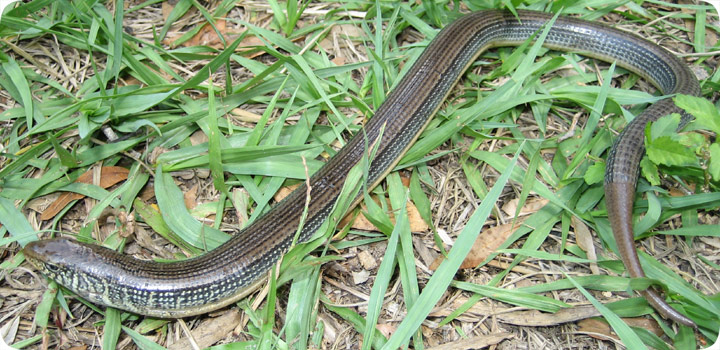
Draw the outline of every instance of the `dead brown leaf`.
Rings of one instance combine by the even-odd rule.
[[[224,41],[226,42],[230,40],[226,34],[226,21],[222,19],[216,19],[214,27],[208,23],[203,26],[198,33],[189,40],[183,43],[183,46],[193,47],[194,46],[206,46],[221,50],[225,45]],[[222,40],[218,34],[218,32],[222,35],[224,40]]]
[[[430,229],[429,227],[421,217],[417,207],[411,202],[407,202],[406,207],[407,213],[410,224],[410,230],[413,232],[424,232]],[[364,215],[363,213],[366,209],[365,205],[361,203],[362,212],[358,215],[352,223],[352,228],[367,231],[379,231],[379,229],[372,224]],[[341,220],[339,226],[342,227],[346,225],[353,217],[352,213],[350,213]],[[395,223],[395,218],[393,212],[389,213],[391,222]],[[376,203],[380,203],[378,199],[372,196]]]
[[[557,325],[595,317],[601,315],[593,305],[583,305],[570,308],[562,309],[554,313],[547,313],[536,310],[517,311],[501,314],[497,316],[501,322],[520,326],[529,326],[533,327]]]
[[[233,308],[224,314],[218,317],[208,319],[199,324],[191,333],[199,348],[206,348],[227,337],[233,330],[240,321],[241,315],[237,309]],[[170,350],[191,349],[191,344],[186,335],[183,339],[169,346]]]
[[[390,337],[394,332],[396,330],[396,326],[394,326],[391,324],[385,323],[381,323],[383,324],[378,324],[376,325],[376,329],[380,331],[386,338],[390,338]]]
[[[273,198],[276,202],[279,202],[289,195],[298,187],[299,187],[299,184],[295,184],[297,185],[288,186],[280,188]]]
[[[189,138],[191,145],[195,146],[209,141],[207,134],[201,130],[198,130],[189,136]]]
[[[664,333],[658,323],[653,319],[641,317],[636,317],[632,318],[622,318],[629,326],[633,327],[642,328],[647,330],[653,333],[658,336],[662,336]]]
[[[588,333],[592,337],[598,339],[605,339],[606,336],[610,338],[619,339],[618,338],[607,323],[601,320],[593,318],[589,318],[578,322],[579,327],[578,332]],[[598,334],[605,336],[601,337],[597,336]]]
[[[161,4],[161,9],[163,20],[167,21],[172,10],[173,10],[174,4],[177,2],[173,1],[163,1]]]
[[[360,38],[364,35],[362,28],[359,27],[353,24],[334,24],[330,30],[330,34],[320,41],[319,45],[325,50],[331,52],[342,52],[337,49],[343,47],[354,46],[354,40]]]
[[[694,192],[696,188],[696,184],[692,183],[691,182],[688,186],[687,192],[681,189],[677,188],[674,187],[669,189],[670,195],[673,197],[683,197],[689,194],[688,193],[694,193]]]
[[[357,256],[360,263],[363,267],[363,268],[367,270],[371,270],[376,269],[378,265],[377,262],[371,253],[370,253],[366,250],[362,250],[358,252]]]
[[[517,216],[523,216],[535,213],[544,207],[550,201],[543,198],[532,198],[525,201],[523,206],[517,214]],[[507,202],[502,208],[503,212],[510,216],[514,217],[517,211],[517,207],[519,203],[519,198],[515,198]]]
[[[184,200],[186,208],[191,209],[195,208],[197,206],[198,202],[197,196],[198,192],[198,185],[196,184],[189,189],[183,193]]]
[[[499,225],[483,231],[479,234],[470,251],[463,262],[460,268],[473,268],[477,266],[481,263],[504,243],[521,224],[518,220],[517,222]],[[444,255],[439,255],[431,265],[429,268],[434,271],[440,264],[444,258]]]
[[[238,46],[237,51],[241,52],[244,56],[250,58],[254,58],[265,54],[264,50],[255,50],[256,47],[264,47],[265,43],[259,38],[253,35],[247,35],[241,42]],[[294,42],[299,40],[293,39]]]
[[[114,166],[101,167],[101,174],[99,186],[105,189],[127,179],[129,172],[126,168]],[[40,216],[40,220],[49,220],[55,217],[66,205],[75,200],[84,198],[84,195],[72,192],[63,192]],[[80,175],[75,182],[78,183],[92,183],[93,173],[92,169]]]
[[[597,339],[601,339],[612,338],[618,340],[619,338],[610,327],[608,323],[603,320],[594,318],[587,318],[589,319],[582,320],[578,322],[579,332],[587,333],[588,335]],[[623,321],[630,326],[645,329],[653,333],[658,336],[662,336],[664,332],[655,320],[639,317],[637,318],[623,318]]]
[[[580,220],[576,216],[572,216],[571,220],[572,226],[573,224],[577,244],[582,250],[586,252],[588,259],[593,260],[597,260],[597,255],[596,253],[592,235],[588,227]],[[601,274],[596,263],[591,263],[589,266],[593,274],[597,275]]]
[[[429,350],[444,350],[477,349],[482,349],[492,345],[498,344],[504,340],[514,337],[515,336],[508,332],[503,332],[501,333],[497,333],[460,339],[456,341],[450,342],[440,345],[427,348]]]
[[[154,186],[152,183],[148,183],[141,191],[138,196],[138,198],[146,202],[150,201],[150,199],[154,198],[155,195]]]
[[[262,117],[261,115],[245,110],[239,107],[238,108],[234,108],[231,112],[239,121],[251,123],[255,123],[259,122]]]
[[[144,83],[138,79],[134,77],[130,76],[127,76],[122,79],[121,86],[128,86],[137,85],[141,86],[145,84]]]
[[[691,41],[695,41],[695,26],[696,10],[688,6],[680,6],[680,11],[688,16],[683,20],[684,27],[687,29],[687,33]],[[718,33],[713,30],[709,28],[705,32],[705,46],[709,48],[714,47],[717,43],[719,38]],[[694,1],[685,0],[684,1],[680,1],[680,3],[685,4],[694,4]]]
[[[413,203],[409,201],[406,206],[407,213],[410,224],[410,228],[412,232],[424,232],[430,229],[429,227],[425,222],[420,215],[419,211]],[[352,228],[355,229],[367,231],[379,231],[361,212],[352,223]],[[278,202],[288,196],[299,185],[295,185],[281,188],[273,198]],[[339,227],[343,227],[349,223],[354,217],[353,213],[349,213],[339,222]],[[391,222],[395,223],[395,219],[393,213],[389,213]],[[376,203],[380,203],[379,199],[372,196]],[[365,208],[364,204],[360,205],[364,210]]]
[[[469,309],[461,316],[482,318],[491,316],[503,323],[521,326],[539,327],[554,326],[562,324],[590,318],[600,316],[599,312],[593,305],[580,305],[568,308],[561,309],[554,313],[548,313],[535,310],[523,310],[511,311],[515,308],[509,308],[499,307],[490,303],[478,302]],[[464,304],[469,299],[466,297],[460,297],[453,301],[452,303],[441,308],[437,308],[429,314],[434,317],[445,317]]]
[[[247,214],[250,196],[247,190],[243,188],[233,188],[231,196],[231,200],[232,200],[236,209],[236,214],[238,221],[238,227],[244,227],[249,219]]]

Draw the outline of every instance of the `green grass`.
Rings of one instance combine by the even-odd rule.
[[[232,222],[235,208],[252,221],[272,205],[272,197],[282,186],[299,182],[322,165],[320,154],[334,154],[350,133],[359,131],[358,117],[370,116],[438,30],[459,14],[446,3],[348,2],[321,7],[296,1],[272,2],[267,7],[246,7],[246,17],[238,18],[230,0],[207,10],[194,1],[179,0],[169,15],[168,25],[159,22],[141,39],[127,33],[124,24],[161,5],[151,1],[127,8],[89,0],[71,2],[35,0],[7,9],[0,20],[0,102],[14,100],[14,107],[0,112],[0,246],[12,250],[0,266],[8,274],[24,262],[18,245],[62,231],[74,223],[73,210],[80,210],[86,225],[70,234],[96,242],[98,222],[108,208],[135,218],[190,255],[201,254],[227,240],[224,222]],[[501,48],[482,55],[396,169],[412,172],[410,189],[404,188],[396,172],[375,192],[389,195],[378,204],[367,199],[367,215],[383,233],[358,232],[335,224],[353,199],[363,168],[355,169],[333,218],[307,243],[296,246],[285,256],[267,295],[252,296],[239,303],[249,320],[238,341],[215,349],[323,347],[321,313],[346,321],[355,346],[369,349],[424,348],[427,338],[420,328],[435,305],[460,289],[470,300],[463,309],[486,297],[500,305],[552,312],[578,301],[593,302],[626,344],[696,350],[695,335],[685,327],[673,328],[639,298],[600,305],[591,291],[626,292],[659,280],[674,304],[701,325],[700,334],[713,343],[720,328],[720,308],[708,279],[681,274],[647,254],[640,255],[649,279],[623,278],[624,267],[608,251],[616,251],[605,210],[602,182],[605,157],[619,129],[658,97],[632,88],[646,85],[613,65],[597,64],[575,54],[553,53],[530,43],[521,49]],[[594,21],[609,13],[632,29],[653,22],[647,30],[693,50],[697,67],[709,74],[701,83],[706,102],[679,97],[678,103],[699,116],[687,129],[700,131],[677,136],[670,117],[648,128],[649,156],[643,162],[636,211],[638,238],[664,235],[682,240],[691,248],[701,243],[696,236],[718,236],[718,225],[704,225],[698,215],[717,217],[720,200],[720,146],[702,135],[717,131],[720,72],[709,67],[702,53],[719,49],[705,44],[706,32],[720,30],[712,24],[717,18],[711,5],[677,5],[659,2],[595,1],[538,2],[514,7],[557,11]],[[443,262],[431,276],[416,267],[415,242],[402,212],[391,223],[389,208],[402,208],[410,197],[427,223],[436,222],[429,194],[439,190],[428,164],[455,152],[471,190],[479,201]],[[499,220],[495,202],[515,196],[523,202],[532,197],[544,197],[549,203],[528,217],[500,251],[513,260],[506,270],[496,271],[485,285],[459,280],[456,271],[487,220]],[[386,253],[372,279],[366,309],[337,306],[325,291],[322,264],[342,260],[342,249],[365,246],[386,239]],[[111,310],[98,310],[103,346],[113,347],[126,335],[140,348],[162,348],[141,334],[166,333],[167,323]],[[13,343],[16,347],[37,345],[45,332],[53,333],[52,306],[70,310],[64,298],[70,293],[51,284],[40,303],[27,313],[40,328]],[[188,211],[173,172],[209,168],[210,177],[200,181],[213,193],[202,206]],[[571,243],[571,216],[581,218],[602,241],[597,262],[605,275],[589,275],[587,254]],[[504,289],[513,268],[525,261],[563,264],[551,281],[532,279],[534,285]],[[79,192],[96,201],[82,212],[87,201],[75,201],[49,222],[38,223],[35,201],[61,191]],[[207,22],[218,32],[220,20],[244,25],[247,30],[225,39],[222,51],[205,46],[175,46],[192,39]],[[123,165],[131,170],[127,180],[111,190],[73,181],[93,166]],[[339,54],[322,48],[322,41],[351,40],[362,59],[346,48],[349,62],[339,65],[331,59]],[[661,337],[626,325],[620,317],[652,316],[666,333]],[[166,36],[187,11],[197,11],[194,22],[168,47]],[[235,108],[262,111],[257,123],[239,123],[231,112]],[[394,297],[400,309],[391,323],[385,297],[396,282],[401,287]],[[689,259],[714,274],[719,266],[703,250]],[[128,243],[118,227],[98,243],[117,248]],[[584,128],[568,138],[556,126],[569,124],[577,112]],[[429,318],[452,326],[456,336],[465,336],[457,313],[445,318]],[[426,39],[408,45],[398,37],[409,27]],[[141,199],[142,189],[154,185],[156,209]],[[345,38],[330,28],[357,27],[362,35]],[[509,1],[462,5],[475,10],[510,5]],[[378,321],[397,327],[389,339],[375,328]],[[253,35],[264,44],[236,52]],[[558,300],[556,291],[572,291],[576,300]],[[208,142],[192,144],[191,135],[206,134]],[[669,196],[669,186],[682,188],[686,196]],[[214,221],[199,220],[207,210],[217,214]],[[242,71],[248,78],[239,79],[231,74]],[[105,139],[109,130],[121,139]],[[327,242],[339,230],[340,241]],[[435,243],[443,242],[434,227]],[[81,64],[86,73],[73,72]]]

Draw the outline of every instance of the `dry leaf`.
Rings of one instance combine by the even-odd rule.
[[[148,183],[141,191],[138,196],[138,198],[146,202],[150,202],[150,199],[154,198],[155,194],[154,188],[154,184],[150,183]]]
[[[254,58],[265,54],[266,50],[255,50],[256,47],[265,47],[265,43],[259,38],[253,35],[247,35],[241,42],[238,46],[238,49],[236,50],[243,54],[243,56],[250,58]],[[292,41],[297,41],[296,39]]]
[[[369,279],[370,275],[369,271],[365,270],[361,270],[361,271],[351,273],[353,280],[353,282],[356,286],[365,282]]]
[[[248,210],[248,206],[250,198],[248,191],[243,188],[234,188],[231,194],[231,199],[236,210],[236,214],[238,219],[238,227],[244,227],[249,219],[247,214]]]
[[[128,76],[123,78],[120,85],[123,86],[131,86],[136,85],[141,86],[145,84],[139,80],[136,78],[131,76]]]
[[[429,226],[422,219],[416,206],[412,202],[408,201],[406,207],[411,232],[424,232],[429,230]],[[361,212],[352,223],[352,228],[355,229],[367,231],[379,231]],[[295,189],[300,185],[298,184],[295,185],[281,188],[274,196],[275,201],[278,202],[286,197]],[[339,227],[343,227],[349,223],[349,221],[353,219],[353,213],[350,213],[342,219],[338,225]],[[395,223],[395,219],[393,213],[389,213],[391,222]],[[372,196],[376,203],[380,203],[378,199]],[[366,208],[361,204],[362,209]]]
[[[101,174],[99,186],[105,189],[127,179],[129,172],[126,168],[114,166],[101,167]],[[63,192],[40,216],[40,220],[48,220],[54,218],[66,205],[75,200],[84,198],[84,195],[72,192]],[[75,182],[78,183],[92,183],[93,173],[92,169],[80,175]]]
[[[517,216],[522,216],[532,214],[538,211],[548,204],[549,200],[542,198],[533,198],[526,200],[523,206]],[[519,202],[519,198],[515,198],[507,202],[502,208],[503,212],[510,216],[514,217],[516,213]]]
[[[576,217],[572,215],[571,222],[575,233],[576,241],[578,245],[582,250],[586,252],[588,259],[593,260],[597,260],[597,257],[594,244],[592,235],[588,227],[580,220]],[[597,275],[601,274],[596,263],[591,263],[589,266],[593,274]]]
[[[343,328],[337,322],[334,318],[318,313],[317,317],[318,323],[321,322],[324,324],[323,331],[323,340],[328,342],[330,344],[334,344],[337,338],[338,334],[338,329]]]
[[[166,22],[168,20],[169,16],[173,9],[174,5],[177,2],[173,1],[163,1],[161,4],[161,9],[163,20]]]
[[[671,196],[674,197],[683,197],[689,194],[694,193],[696,188],[696,184],[692,183],[691,182],[688,186],[687,192],[684,190],[677,188],[671,188],[669,191]]]
[[[0,329],[0,348],[5,349],[13,349],[5,343],[15,343],[21,319],[19,312],[12,320],[4,324]]]
[[[330,29],[330,34],[320,41],[319,44],[325,51],[338,52],[340,47],[354,47],[354,39],[363,37],[364,34],[362,28],[356,25],[348,23],[349,24],[339,24],[333,25]]]
[[[202,27],[198,33],[189,40],[183,43],[183,46],[189,47],[198,46],[206,46],[221,50],[225,45],[218,35],[218,31],[226,42],[231,39],[226,36],[226,21],[222,19],[216,19],[214,27],[207,23]]]
[[[482,349],[499,343],[504,340],[515,337],[510,332],[502,332],[500,333],[496,333],[460,339],[460,340],[450,342],[440,345],[427,348],[429,350],[453,350],[476,349]]]
[[[426,244],[420,237],[413,235],[413,247],[415,248],[416,256],[419,257],[422,262],[425,266],[429,266],[433,262],[435,258],[438,254],[436,251],[430,249]]]
[[[520,222],[514,222],[493,227],[484,231],[479,234],[470,251],[463,262],[460,268],[473,268],[477,266],[481,263],[504,243],[520,225]],[[440,264],[445,256],[439,255],[429,268],[434,271]]]
[[[641,328],[649,331],[653,333],[657,336],[663,336],[664,332],[659,325],[654,319],[642,317],[634,317],[632,318],[621,318],[625,323],[632,327]]]
[[[197,200],[198,185],[196,184],[183,193],[184,200],[186,208],[190,210],[196,207],[198,203]]]
[[[593,305],[580,305],[568,308],[564,308],[554,313],[548,313],[535,310],[527,310],[511,311],[515,308],[508,308],[500,307],[496,304],[479,302],[475,304],[462,315],[469,317],[477,316],[478,318],[491,317],[503,323],[519,326],[542,327],[549,326],[553,326],[599,316],[601,315]],[[446,317],[464,304],[469,299],[466,297],[458,297],[449,305],[433,310],[429,315],[433,317]]]
[[[696,10],[691,8],[688,6],[680,6],[680,11],[688,16],[682,21],[686,29],[690,40],[694,42],[695,38],[695,20]],[[719,38],[718,33],[713,30],[709,28],[705,32],[705,45],[708,49],[714,47],[717,43]],[[714,5],[712,1],[703,0],[707,3],[711,4],[716,7],[717,11],[720,11],[720,5],[718,5],[716,1]],[[680,1],[681,4],[694,4],[694,1]]]
[[[604,339],[606,337],[610,338],[619,339],[615,333],[611,329],[609,325],[605,322],[599,319],[589,318],[578,322],[579,327],[578,332],[588,333],[592,337],[598,339]],[[605,337],[598,337],[597,334],[604,335]]]
[[[279,202],[285,198],[293,192],[291,191],[293,191],[301,185],[299,184],[295,184],[295,185],[283,187],[279,189],[275,195],[274,194],[273,199],[277,202]]]
[[[191,145],[195,146],[209,141],[209,139],[207,135],[202,130],[198,130],[192,134],[189,138]]]
[[[578,322],[579,332],[584,332],[597,339],[606,339],[596,335],[599,334],[609,338],[619,340],[619,338],[605,321],[600,319],[590,318]],[[664,332],[655,320],[639,317],[637,318],[622,318],[622,320],[630,326],[645,329],[653,333],[658,336],[662,336]]]
[[[259,122],[262,117],[261,115],[247,111],[241,108],[236,108],[231,111],[231,112],[239,121],[251,123],[255,123]]]
[[[554,313],[547,313],[536,310],[518,311],[510,312],[498,315],[498,319],[504,323],[520,326],[540,327],[557,325],[567,323],[599,316],[600,314],[594,306],[590,305],[583,305],[570,308],[562,309]]]
[[[386,338],[390,338],[390,337],[394,332],[397,328],[391,324],[385,323],[382,324],[378,324],[376,325],[376,329],[380,331]]]
[[[411,232],[424,232],[430,229],[429,227],[421,217],[417,208],[412,202],[408,201],[406,207]],[[372,224],[364,215],[363,213],[366,209],[365,205],[361,204],[362,211],[355,219],[352,223],[352,228],[367,231],[379,231],[379,229]],[[353,217],[352,213],[347,215],[340,221],[339,226],[342,227],[346,225]],[[391,211],[389,214],[391,222],[395,224],[395,219],[394,215]],[[380,202],[375,196],[371,196],[376,203]]]
[[[224,314],[218,317],[208,319],[198,324],[196,328],[191,331],[193,337],[200,348],[204,349],[231,335],[234,328],[240,322],[241,314],[237,309],[233,308]],[[169,346],[170,350],[179,349],[192,349],[191,345],[185,334],[183,339]]]
[[[363,267],[364,269],[371,270],[375,269],[378,265],[377,262],[373,256],[366,250],[361,250],[357,255],[358,259],[360,263]]]

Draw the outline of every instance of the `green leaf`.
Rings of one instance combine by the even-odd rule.
[[[657,164],[672,166],[684,166],[697,165],[697,159],[692,151],[677,141],[673,140],[670,136],[661,136],[649,142],[647,149],[647,154],[650,160]]]
[[[102,339],[103,349],[115,349],[119,338],[121,328],[121,324],[120,311],[116,309],[112,308],[106,308],[105,317],[106,315],[103,335]]]
[[[218,230],[208,226],[203,225],[190,215],[189,211],[185,206],[182,193],[178,187],[174,184],[173,179],[169,174],[163,172],[161,166],[158,166],[155,178],[155,195],[164,220],[174,233],[193,246],[207,250],[211,250],[217,247],[226,241],[230,236]]]
[[[353,328],[360,333],[362,332],[365,326],[365,319],[364,319],[350,308],[335,306],[333,302],[329,300],[325,297],[321,299],[324,304],[324,306],[341,317],[346,321],[353,325]],[[374,349],[378,349],[382,348],[386,345],[387,341],[385,337],[384,337],[378,330],[372,340],[372,345]]]
[[[62,165],[69,168],[73,168],[77,165],[77,161],[73,155],[62,146],[52,134],[49,134],[48,137],[55,151],[60,159]]]
[[[596,162],[588,168],[583,176],[583,178],[588,185],[595,184],[604,181],[605,166],[605,162]]]
[[[317,145],[262,145],[260,146],[246,146],[239,148],[229,148],[221,150],[221,156],[224,166],[238,165],[244,166],[246,162],[250,162],[254,160],[259,160],[268,159],[269,163],[274,163],[276,159],[270,157],[277,156],[276,158],[287,161],[288,157],[283,157],[293,153],[306,151],[318,147]],[[209,155],[202,153],[196,152],[193,154],[189,154],[183,159],[173,160],[163,156],[158,157],[158,163],[163,164],[166,170],[173,171],[189,168],[196,168],[207,167],[209,163]],[[297,162],[300,158],[294,155],[290,161]],[[304,172],[297,178],[304,179],[305,175]]]
[[[37,239],[35,231],[30,224],[27,219],[15,206],[12,201],[2,197],[0,197],[0,222],[23,247],[28,243]]]
[[[316,319],[317,313],[316,303],[319,297],[320,280],[319,276],[320,272],[320,264],[313,264],[312,268],[300,273],[293,277],[293,280],[287,300],[287,310],[294,310],[286,315],[285,325],[286,329],[286,339],[293,339],[292,348],[297,349],[306,349],[312,326],[311,322]]]
[[[685,95],[679,95],[673,98],[674,101],[677,106],[683,109],[695,117],[698,123],[716,133],[720,134],[720,113],[716,107],[711,102],[706,99],[698,97]]]
[[[645,156],[640,163],[641,170],[643,177],[647,179],[652,185],[656,186],[660,185],[660,178],[658,168],[656,164],[651,161]]]
[[[386,292],[392,277],[395,265],[396,251],[398,247],[399,237],[403,231],[409,231],[409,223],[406,210],[407,194],[405,194],[405,199],[398,208],[393,207],[396,217],[396,223],[388,241],[386,251],[379,267],[375,281],[373,284],[368,302],[367,316],[363,333],[363,339],[370,340],[374,338],[376,331],[376,324],[381,313],[381,310]],[[401,181],[395,172],[388,178],[394,180],[396,187],[403,187],[397,184]],[[369,350],[373,341],[363,341],[363,349]]]
[[[25,111],[25,117],[28,128],[32,130],[34,114],[33,102],[28,81],[17,62],[13,59],[10,59],[2,64],[2,68],[10,79],[20,95],[20,99]]]
[[[282,7],[281,6],[276,0],[269,0],[268,2],[272,10],[274,17],[278,24],[278,26],[284,30],[286,34],[289,34],[286,27],[287,20]]]
[[[34,322],[38,325],[43,328],[47,328],[51,309],[56,297],[58,293],[59,288],[56,282],[50,281],[47,288],[43,294],[41,301],[37,307],[35,311],[35,318]]]
[[[461,289],[474,292],[490,298],[511,304],[547,312],[556,312],[563,308],[570,307],[570,305],[552,298],[516,290],[506,289],[484,285],[480,285],[466,282],[453,282],[452,285]]]
[[[714,181],[720,181],[720,144],[714,143],[709,146],[710,158],[708,170]]]
[[[182,85],[174,89],[163,99],[158,99],[156,103],[160,103],[171,96],[174,96],[187,89],[196,87],[208,78],[211,72],[216,71],[222,66],[227,63],[229,58],[245,36],[246,35],[242,35],[226,48],[210,62],[203,66],[200,70],[196,72],[194,76]]]
[[[176,3],[172,8],[172,10],[167,17],[159,35],[159,39],[164,39],[171,26],[185,14],[192,6],[192,1],[186,0],[181,0]]]
[[[569,281],[574,284],[577,289],[597,308],[620,338],[623,344],[629,349],[647,350],[647,348],[637,335],[632,330],[618,315],[614,313],[596,299],[585,289],[581,285],[577,283],[570,276],[566,275]]]
[[[114,109],[113,113],[113,117],[131,116],[145,111],[158,104],[158,101],[162,101],[164,100],[173,93],[173,91],[157,93],[150,93],[151,89],[139,89],[123,95],[115,97],[113,105]],[[153,128],[157,128],[155,125]]]
[[[208,131],[208,152],[209,166],[214,185],[217,190],[229,197],[228,187],[225,182],[224,174],[222,166],[223,161],[221,155],[221,144],[225,141],[224,137],[220,131],[218,126],[217,115],[215,107],[215,99],[212,76],[211,74],[208,80],[208,84],[210,87],[208,90],[208,117],[206,118]]]
[[[137,198],[133,201],[133,207],[137,213],[147,225],[148,225],[158,234],[177,246],[194,254],[199,254],[203,251],[189,244],[188,244],[172,231],[168,226],[157,209],[141,200]]]
[[[446,259],[442,262],[426,285],[415,304],[408,312],[401,323],[383,348],[388,349],[397,349],[412,337],[435,305],[442,297],[464,259],[471,249],[484,223],[489,216],[509,179],[515,167],[520,151],[518,151],[481,203],[471,216],[467,224],[457,238]]]
[[[0,2],[0,17],[1,19],[5,8],[14,2],[20,1],[18,0],[10,0],[8,1],[4,1]]]
[[[123,61],[123,36],[124,32],[123,27],[124,5],[124,1],[120,0],[115,0],[115,15],[111,34],[113,35],[112,40],[112,51],[108,56],[108,62],[112,62],[112,70],[107,72],[107,73],[112,75],[116,84],[118,81]],[[116,92],[117,91],[119,83],[115,85]],[[107,81],[111,77],[106,77]],[[119,327],[118,329],[118,336],[119,334]]]
[[[650,139],[654,140],[662,136],[676,137],[678,135],[677,131],[680,123],[680,118],[681,118],[679,114],[674,113],[669,115],[661,117],[661,118],[651,124],[650,129]]]
[[[604,82],[600,88],[600,90],[594,103],[591,110],[590,116],[587,121],[582,133],[581,144],[587,144],[595,133],[597,125],[602,115],[602,111],[604,110],[611,84],[613,74],[615,70],[615,62],[613,62],[604,76],[603,80]]]
[[[130,328],[123,326],[122,329],[125,333],[129,335],[133,341],[138,347],[139,349],[146,350],[164,350],[165,348],[152,341],[138,332]]]

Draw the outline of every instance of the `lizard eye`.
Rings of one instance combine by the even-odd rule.
[[[60,270],[60,269],[57,265],[46,263],[44,266],[48,273],[57,274]]]

